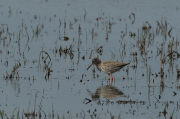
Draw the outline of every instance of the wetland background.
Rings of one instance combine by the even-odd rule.
[[[178,119],[180,116],[179,109],[180,89],[179,78],[180,64],[179,60],[180,54],[179,50],[180,14],[179,8],[180,4],[180,0],[158,0],[98,0],[86,0],[66,0],[35,0],[27,1],[19,0],[15,1],[9,0],[4,0],[0,2],[0,71],[1,76],[0,85],[0,118],[46,118],[51,119],[66,118],[105,119],[114,118],[122,119],[169,118]],[[110,87],[107,79],[108,75],[98,71],[93,65],[87,72],[86,68],[90,65],[93,58],[98,56],[102,60],[112,60],[122,62],[130,62],[129,66],[125,67],[118,72],[113,74],[114,81]]]

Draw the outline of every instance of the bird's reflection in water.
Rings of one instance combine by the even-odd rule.
[[[108,86],[103,86],[97,89],[96,90],[95,94],[92,94],[92,99],[95,100],[100,98],[113,99],[121,97],[126,97],[122,91],[120,91],[117,87],[110,85],[106,85]]]

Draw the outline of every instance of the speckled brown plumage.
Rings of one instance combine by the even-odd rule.
[[[109,60],[101,61],[97,58],[95,58],[92,60],[92,64],[86,69],[88,70],[94,63],[96,65],[97,69],[107,74],[109,74],[109,76],[108,80],[110,80],[110,75],[111,77],[113,82],[113,79],[112,74],[118,71],[125,66],[129,64],[130,63],[122,63],[115,61]]]

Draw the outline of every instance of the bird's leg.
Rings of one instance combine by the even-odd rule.
[[[108,80],[110,80],[110,75],[112,74],[109,74]]]
[[[112,82],[113,82],[113,78],[111,73],[110,75],[111,75]]]
[[[109,85],[111,85],[110,82],[110,80],[107,81],[109,81]]]

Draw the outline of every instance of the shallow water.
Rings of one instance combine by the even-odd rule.
[[[171,1],[139,0],[135,2],[133,0],[127,1],[82,1],[59,1],[55,0],[51,1],[46,0],[32,1],[19,1],[5,1],[1,2],[0,9],[1,22],[0,31],[0,68],[1,77],[0,84],[0,109],[1,117],[16,118],[16,117],[23,118],[27,117],[36,118],[105,118],[137,119],[144,118],[177,118],[180,116],[179,111],[179,92],[180,88],[179,81],[179,58],[180,54],[179,49],[179,34],[180,28],[178,24],[180,20],[179,11],[180,2],[176,0]],[[108,75],[98,71],[94,65],[87,72],[87,68],[91,63],[93,58],[98,56],[102,60],[112,60],[126,63],[130,62],[130,64],[122,69],[118,72],[113,74],[114,80],[110,86],[108,80]]]

